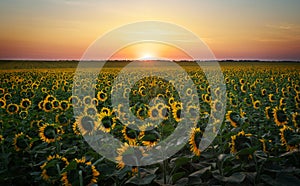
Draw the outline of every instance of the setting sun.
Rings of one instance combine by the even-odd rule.
[[[116,59],[143,60],[155,60],[162,59],[166,60],[173,59],[177,60],[178,59],[190,59],[192,58],[185,53],[185,52],[180,49],[173,46],[162,43],[154,42],[143,42],[141,43],[133,44],[123,48],[113,54],[110,59]]]

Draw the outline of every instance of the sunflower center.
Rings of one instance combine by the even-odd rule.
[[[112,120],[113,119],[107,116],[106,116],[102,119],[102,123],[105,128],[110,128],[111,127],[113,122]]]
[[[84,116],[81,121],[83,129],[87,131],[92,131],[94,127],[94,120],[91,118],[87,116]]]
[[[47,126],[44,131],[44,135],[49,139],[54,139],[56,134],[56,129],[52,126]]]
[[[277,118],[279,122],[283,122],[287,120],[287,116],[285,114],[282,110],[278,110],[277,113]]]

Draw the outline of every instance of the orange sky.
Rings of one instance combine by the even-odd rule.
[[[151,20],[165,21],[181,26],[194,33],[206,43],[218,59],[255,59],[300,60],[300,14],[299,9],[300,1],[294,0],[281,1],[277,0],[259,0],[247,1],[235,0],[221,1],[213,0],[209,1],[193,0],[182,1],[178,0],[165,0],[161,1],[155,0],[130,0],[124,1],[118,0],[114,1],[106,0],[88,0],[84,1],[74,0],[42,0],[38,1],[30,0],[26,1],[10,0],[10,1],[0,1],[0,59],[80,59],[85,51],[97,38],[113,29],[132,22]],[[150,46],[140,44],[128,50],[120,51],[127,58],[139,58],[149,54],[159,57],[164,57],[178,59],[183,58],[184,54],[174,47],[157,44]],[[150,51],[141,51],[146,49]]]

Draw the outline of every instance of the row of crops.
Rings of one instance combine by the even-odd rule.
[[[221,89],[212,89],[201,69],[194,66],[187,66],[186,71],[194,84],[193,90],[181,84],[174,84],[157,76],[145,77],[135,82],[130,90],[121,84],[114,86],[114,81],[121,68],[108,68],[99,73],[95,86],[84,76],[74,80],[74,71],[64,71],[64,69],[0,71],[0,144],[1,148],[0,167],[0,183],[10,185],[125,185],[182,185],[243,184],[247,185],[260,184],[279,185],[288,184],[300,185],[300,154],[299,150],[300,138],[300,91],[299,64],[293,64],[288,66],[278,63],[244,65],[240,63],[230,63],[221,65],[226,86],[226,100],[219,97]],[[163,161],[143,166],[132,166],[129,156],[133,154],[141,159],[149,156],[150,150],[166,139],[179,127],[183,126],[185,121],[189,121],[188,141],[178,152]],[[114,154],[114,161],[105,158],[91,147],[85,138],[96,134],[110,134],[122,143]],[[221,122],[221,127],[215,130],[218,134],[212,143],[203,152],[199,147],[202,136],[209,121],[213,123]],[[113,110],[111,95],[120,89],[124,91],[117,97],[129,99],[129,108],[119,103]],[[184,105],[177,89],[183,89],[184,97],[199,103],[199,107],[193,104]],[[184,75],[171,72],[169,78],[186,79]],[[223,118],[213,114],[222,108],[227,108]],[[144,123],[139,125],[131,119],[129,113]],[[87,91],[89,86],[93,86],[95,91],[91,95]],[[110,142],[99,144],[109,149]],[[142,76],[139,71],[135,77]],[[213,94],[218,99],[211,99]]]

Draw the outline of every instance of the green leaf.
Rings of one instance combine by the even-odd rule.
[[[256,149],[257,151],[257,148],[255,147],[249,147],[251,148],[246,148],[239,151],[239,153],[238,151],[236,155],[249,155],[254,153]]]
[[[173,161],[176,167],[180,167],[186,164],[190,161],[190,158],[184,157],[185,156],[181,157],[174,158],[169,162],[173,163]]]
[[[246,177],[246,175],[242,173],[236,172],[238,173],[233,173],[231,176],[227,177],[222,176],[219,174],[215,172],[213,173],[213,177],[220,181],[225,182],[235,183],[239,183],[243,182]]]
[[[186,173],[184,172],[178,172],[174,174],[173,174],[171,178],[172,179],[172,183],[176,183],[180,178],[184,177]]]
[[[176,184],[174,185],[179,186],[184,186],[188,184],[189,179],[185,177],[180,179],[176,182]]]

